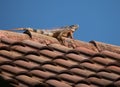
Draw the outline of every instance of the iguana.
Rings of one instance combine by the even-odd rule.
[[[29,33],[30,37],[32,37],[32,35],[30,35],[30,32],[34,32],[42,34],[53,37],[57,39],[62,42],[63,42],[63,39],[64,37],[73,39],[73,35],[74,31],[76,31],[78,29],[79,25],[72,25],[70,26],[66,26],[55,29],[48,29],[50,30],[43,29],[45,30],[40,29],[26,28],[22,28],[10,29],[10,31],[13,30],[23,30],[28,33]]]

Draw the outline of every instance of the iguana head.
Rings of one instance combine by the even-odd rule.
[[[77,25],[73,25],[69,26],[70,28],[73,32],[77,30],[79,27],[79,25],[75,24]]]

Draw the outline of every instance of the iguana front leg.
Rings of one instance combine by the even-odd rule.
[[[73,32],[69,30],[63,30],[63,32],[62,30],[56,38],[60,41],[61,44],[65,44],[65,38],[69,38],[73,39]]]

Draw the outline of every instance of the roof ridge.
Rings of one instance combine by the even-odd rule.
[[[53,43],[60,44],[67,47],[75,49],[75,48],[80,47],[84,47],[88,49],[92,50],[96,52],[100,52],[104,50],[106,50],[120,54],[120,46],[118,46],[114,45],[101,42],[96,41],[92,41],[86,42],[78,40],[68,38],[64,38],[64,43],[60,43],[56,38],[41,34],[35,33],[36,32],[31,32],[32,36],[32,38],[29,37],[29,35],[15,32],[3,30],[0,30],[0,38],[8,38],[8,39],[10,38],[14,40],[20,41],[25,40],[30,40],[34,41],[48,45]]]
[[[31,35],[32,33],[32,39],[28,34],[22,33],[21,33],[10,31],[4,30],[0,30],[0,38],[9,38],[7,39],[11,38],[11,39],[19,41],[28,40],[36,41],[36,42],[48,44],[51,43],[55,43],[59,44],[59,42],[56,38],[50,37],[45,35],[32,32]]]

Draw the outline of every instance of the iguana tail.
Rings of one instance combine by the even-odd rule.
[[[14,31],[19,30],[22,31],[20,30],[24,31],[28,30],[29,31],[33,31],[35,29],[29,28],[16,28],[14,29],[8,29],[8,31]]]

